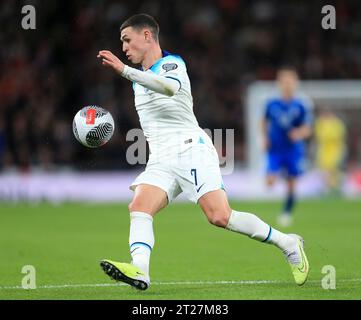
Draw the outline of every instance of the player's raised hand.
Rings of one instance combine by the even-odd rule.
[[[120,74],[123,72],[124,67],[124,63],[116,56],[110,51],[106,50],[102,50],[98,52],[97,58],[102,59],[102,65],[110,67]]]

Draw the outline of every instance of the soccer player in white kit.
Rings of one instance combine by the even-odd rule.
[[[304,251],[302,238],[294,234],[285,234],[273,228],[251,213],[240,212],[230,209],[224,188],[220,171],[218,156],[210,138],[199,126],[194,114],[190,82],[185,63],[181,57],[162,50],[159,43],[159,27],[154,18],[146,14],[137,14],[126,20],[120,28],[120,38],[122,42],[122,49],[132,64],[141,64],[141,70],[135,69],[126,65],[111,52],[106,50],[99,51],[98,56],[103,65],[111,68],[124,78],[132,81],[135,98],[135,106],[139,116],[141,126],[150,148],[150,154],[145,171],[138,176],[130,187],[134,192],[134,197],[129,205],[130,217],[130,228],[129,243],[132,260],[130,264],[103,259],[100,264],[104,271],[113,279],[127,283],[142,291],[150,286],[149,267],[150,256],[154,245],[153,217],[183,191],[191,201],[199,204],[211,224],[223,228],[246,235],[253,239],[272,244],[281,249],[290,265],[296,284],[301,285],[306,282],[309,270],[309,265]]]

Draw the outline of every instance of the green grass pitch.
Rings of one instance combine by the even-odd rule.
[[[307,254],[310,262],[311,270],[308,282],[300,288],[294,283],[289,267],[280,251],[275,247],[257,242],[241,235],[211,226],[196,205],[175,203],[159,213],[154,224],[156,242],[151,259],[152,286],[146,291],[140,292],[130,287],[112,282],[99,268],[99,260],[106,258],[128,262],[130,258],[128,245],[129,220],[126,204],[97,205],[69,204],[54,206],[48,204],[32,205],[0,204],[0,299],[217,299],[235,300],[242,299],[361,299],[361,201],[329,199],[323,200],[303,201],[298,204],[294,226],[283,231],[298,233],[304,236]],[[280,204],[276,202],[233,202],[232,206],[235,210],[252,212],[274,226]],[[36,290],[25,290],[21,288],[22,278],[26,275],[21,272],[23,265],[33,265],[36,269]],[[336,268],[336,289],[323,290],[321,283],[323,276],[322,269],[327,264]]]

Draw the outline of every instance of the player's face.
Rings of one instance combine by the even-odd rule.
[[[297,74],[293,71],[289,70],[282,70],[278,72],[277,77],[277,81],[280,89],[283,96],[288,97],[292,97],[294,94],[297,88],[298,84],[298,78]]]
[[[128,59],[134,64],[140,64],[144,59],[145,54],[147,50],[147,46],[148,42],[144,32],[144,30],[137,30],[131,27],[127,27],[121,31],[122,50],[126,55]]]

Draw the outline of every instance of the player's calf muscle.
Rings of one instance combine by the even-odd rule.
[[[207,193],[200,198],[198,202],[203,211],[207,217],[208,221],[212,224],[224,228],[227,226],[232,209],[229,206],[224,190],[217,190],[212,192]]]
[[[132,201],[128,206],[129,212],[135,212],[135,211],[147,213],[153,216],[163,208],[167,205],[167,197],[166,193],[162,190],[156,187],[144,185],[141,185],[136,188],[136,191]]]
[[[139,197],[135,197],[132,201],[128,206],[129,212],[142,212],[147,213],[153,216],[158,212],[165,206],[162,202],[156,201],[152,201],[148,199]]]

